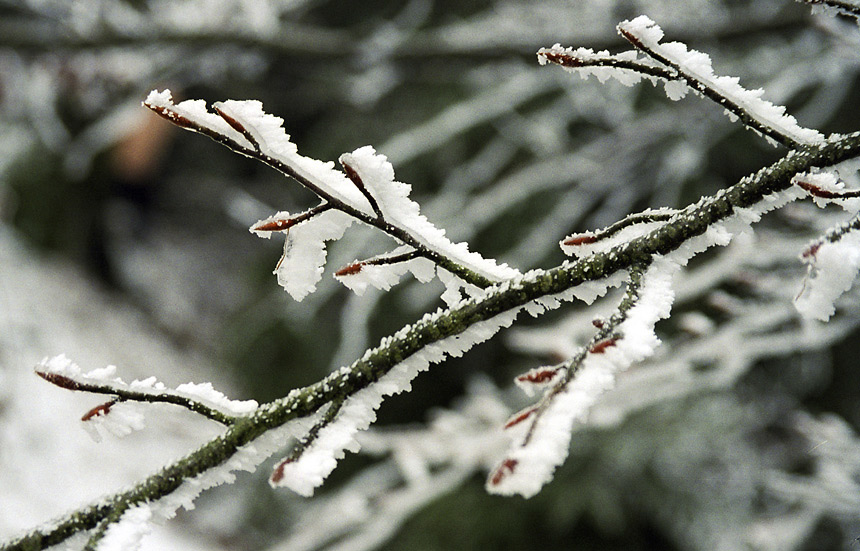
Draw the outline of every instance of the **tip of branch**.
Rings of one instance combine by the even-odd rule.
[[[535,407],[530,407],[514,415],[505,423],[504,428],[507,429],[517,425],[524,421],[530,417],[536,412],[537,408]]]
[[[39,371],[37,369],[36,374],[45,380],[59,387],[70,390],[80,390],[80,384],[69,377],[55,373]]]
[[[295,220],[291,218],[286,219],[266,220],[257,223],[250,228],[250,231],[255,232],[271,232],[287,230],[295,224]]]
[[[531,383],[538,384],[545,383],[553,379],[558,374],[558,369],[551,368],[542,370],[532,371],[517,377],[516,380],[523,383]]]

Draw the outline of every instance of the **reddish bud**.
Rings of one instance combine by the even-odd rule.
[[[341,163],[347,176],[354,184],[360,188],[364,187],[363,181],[355,169],[348,164],[341,161]]]
[[[515,379],[521,382],[526,382],[538,384],[544,383],[550,381],[557,373],[557,369],[545,369],[538,371],[533,371],[519,376]]]
[[[613,337],[601,341],[597,343],[590,348],[589,352],[593,354],[597,354],[604,353],[607,348],[611,347],[616,345],[618,339]]]
[[[152,105],[144,102],[144,105],[160,116],[183,128],[194,128],[192,121],[165,107]]]
[[[214,109],[218,115],[228,123],[228,125],[244,135],[248,133],[247,129],[243,126],[240,122],[226,114],[220,109],[218,107],[214,107]]]
[[[518,460],[508,458],[504,460],[498,468],[494,472],[489,482],[494,486],[499,484],[506,476],[513,473],[515,468],[518,464]]]
[[[839,198],[843,195],[841,193],[829,191],[808,182],[798,180],[794,183],[806,191],[811,195],[815,197],[829,199]]]
[[[581,245],[594,243],[598,240],[596,236],[592,234],[580,234],[578,235],[573,235],[566,239],[563,243],[566,246],[577,246]]]
[[[55,373],[36,371],[36,374],[45,380],[59,387],[70,390],[80,390],[80,384],[69,377]]]
[[[579,59],[570,55],[556,52],[543,52],[542,54],[548,61],[567,67],[578,67],[582,66],[582,61]]]
[[[598,329],[602,329],[604,326],[604,322],[601,318],[596,318],[592,320],[592,325]]]
[[[291,458],[286,458],[279,463],[274,470],[271,476],[271,480],[273,483],[277,483],[281,481],[284,476],[284,470],[287,465],[295,461],[295,459]]]
[[[802,254],[802,258],[808,258],[815,257],[822,244],[821,242],[816,242],[809,247],[805,250],[804,250]]]
[[[518,413],[513,416],[508,420],[504,426],[505,429],[512,427],[524,421],[530,417],[535,413],[537,408],[532,407]]]
[[[86,413],[82,416],[81,421],[87,421],[95,417],[102,415],[107,415],[110,411],[111,407],[117,402],[115,400],[111,400],[111,401],[104,403],[93,408]]]
[[[360,272],[364,264],[363,262],[356,262],[345,267],[335,272],[335,276],[341,276],[352,275],[356,274]]]
[[[291,218],[289,219],[281,219],[262,222],[252,227],[252,231],[282,231],[290,228],[295,224],[295,220]]]

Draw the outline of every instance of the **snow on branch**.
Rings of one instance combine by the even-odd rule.
[[[771,141],[793,148],[803,145],[820,143],[825,137],[817,131],[799,126],[795,118],[786,113],[785,107],[776,105],[761,98],[763,89],[749,90],[742,87],[736,77],[718,76],[714,74],[710,58],[707,54],[687,48],[685,44],[678,42],[661,43],[664,33],[656,23],[646,16],[640,16],[632,20],[622,22],[618,26],[619,33],[651,59],[640,59],[633,50],[612,56],[606,51],[596,53],[588,49],[563,48],[559,45],[540,50],[537,55],[541,63],[553,62],[585,76],[593,74],[602,82],[611,76],[629,87],[644,77],[654,82],[658,78],[664,80],[666,95],[673,100],[681,99],[691,89],[724,107],[732,120],[739,119],[744,124]]]
[[[618,26],[619,33],[636,47],[657,61],[676,72],[690,88],[720,104],[729,112],[730,116],[738,117],[744,124],[768,138],[792,148],[802,145],[819,143],[825,138],[820,132],[799,126],[795,118],[787,113],[785,108],[762,99],[764,89],[748,90],[742,87],[737,77],[715,76],[708,54],[687,48],[685,44],[678,42],[661,43],[664,33],[656,23],[646,16],[640,16],[632,20],[622,22]],[[684,88],[667,88],[667,94],[672,100],[685,96]]]
[[[51,358],[46,358],[37,366],[36,374],[49,382],[64,389],[110,395],[112,399],[95,407],[83,415],[84,426],[96,442],[108,433],[120,437],[144,428],[143,403],[168,403],[181,406],[227,426],[253,413],[258,405],[255,400],[241,401],[230,400],[212,387],[211,383],[185,383],[172,390],[152,377],[125,383],[122,379],[115,377],[116,367],[110,366],[84,373],[79,366],[62,354]]]
[[[466,243],[453,243],[421,214],[418,204],[410,199],[411,185],[395,181],[393,168],[386,158],[367,145],[340,157],[344,172],[335,169],[333,164],[301,156],[282,127],[283,120],[264,112],[260,101],[228,101],[213,104],[214,113],[209,111],[202,100],[187,100],[174,105],[170,91],[152,91],[142,104],[180,127],[206,135],[241,154],[258,159],[294,179],[318,196],[322,201],[318,206],[296,215],[280,212],[251,226],[251,232],[268,239],[275,232],[286,232],[284,253],[275,270],[279,283],[298,301],[314,290],[322,275],[326,257],[325,242],[340,239],[355,220],[380,229],[402,245],[393,252],[382,257],[354,263],[338,271],[336,277],[360,294],[370,285],[387,290],[408,270],[423,282],[432,278],[432,268],[436,267],[448,289],[444,297],[452,302],[460,300],[460,288],[484,288],[494,283],[516,277],[520,272],[504,264],[499,265],[468,249]],[[443,272],[449,273],[454,277],[442,277]]]
[[[505,457],[489,476],[486,487],[489,492],[507,495],[519,494],[527,498],[533,496],[551,479],[555,468],[562,464],[567,456],[574,423],[585,419],[591,407],[600,395],[614,385],[615,374],[651,355],[659,342],[653,328],[657,321],[668,316],[674,296],[671,286],[672,279],[681,266],[669,259],[658,256],[645,271],[637,267],[631,268],[626,294],[614,315],[600,327],[589,343],[568,361],[549,368],[539,368],[517,378],[517,384],[523,387],[550,385],[537,405],[529,407],[511,417],[505,426],[513,435],[514,442]]]
[[[809,244],[801,255],[801,260],[808,265],[808,272],[799,295],[795,301],[796,308],[806,318],[826,321],[836,312],[835,301],[851,288],[860,271],[860,219],[860,215],[855,215],[851,220],[827,232],[825,236]]]

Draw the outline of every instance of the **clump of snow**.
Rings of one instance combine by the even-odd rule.
[[[354,219],[345,213],[334,210],[328,210],[301,224],[291,228],[285,240],[283,256],[273,273],[277,275],[278,282],[295,300],[300,301],[316,289],[316,285],[322,277],[326,256],[325,242],[340,239],[348,227],[353,223]]]
[[[214,388],[210,382],[198,383],[189,382],[180,385],[176,387],[176,394],[186,397],[195,401],[200,402],[222,412],[228,412],[233,415],[238,416],[249,415],[257,409],[258,403],[254,400],[244,400],[246,401],[228,399],[224,394]]]
[[[839,237],[837,241],[824,240],[812,243],[801,259],[810,266],[800,294],[795,301],[795,307],[806,318],[827,321],[835,312],[834,301],[850,289],[860,270],[860,231],[849,231]]]
[[[144,409],[149,405],[136,402],[123,401],[110,405],[109,410],[96,414],[84,420],[82,425],[93,441],[100,442],[107,436],[118,438],[125,437],[133,432],[143,430],[145,425]]]
[[[135,551],[140,549],[143,538],[149,534],[151,529],[152,512],[148,504],[141,504],[127,510],[118,521],[110,525],[106,530],[103,537],[98,543],[97,547],[98,551]]]
[[[660,43],[663,37],[663,30],[653,21],[645,15],[618,24],[619,31],[634,38],[648,51],[664,59],[659,60],[678,72],[679,76],[685,78],[690,86],[701,94],[705,88],[716,92],[720,96],[737,105],[748,115],[763,125],[772,129],[781,135],[803,144],[813,144],[823,142],[825,138],[818,131],[800,126],[794,117],[786,113],[785,107],[776,105],[762,98],[763,89],[748,90],[740,86],[738,77],[716,76],[713,71],[711,60],[707,54],[687,48],[685,44],[678,42]],[[666,93],[672,99],[678,99],[684,95],[679,85],[666,85]],[[698,86],[689,79],[698,80]],[[737,116],[729,111],[731,117]]]
[[[657,257],[642,277],[637,303],[627,311],[626,317],[616,330],[621,335],[611,346],[586,356],[573,379],[569,381],[561,391],[546,395],[547,401],[538,412],[531,415],[534,420],[529,430],[515,430],[515,440],[509,452],[490,476],[486,485],[488,492],[506,495],[519,494],[527,498],[536,494],[552,477],[554,470],[566,459],[574,423],[585,420],[590,409],[600,395],[614,386],[615,374],[652,354],[660,342],[653,330],[657,321],[668,316],[674,296],[670,282],[681,266],[666,257]]]

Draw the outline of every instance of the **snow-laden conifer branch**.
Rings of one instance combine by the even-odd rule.
[[[792,183],[796,174],[834,165],[860,155],[860,132],[842,136],[833,136],[823,144],[789,152],[784,158],[710,197],[704,197],[648,233],[627,242],[548,270],[537,270],[490,288],[483,294],[431,315],[387,338],[353,364],[339,370],[314,385],[291,392],[288,396],[261,406],[226,429],[225,433],[131,488],[72,513],[1,547],[2,551],[39,549],[59,543],[76,533],[92,529],[119,507],[127,509],[146,502],[164,505],[156,517],[169,517],[178,506],[189,506],[200,490],[232,480],[232,470],[253,468],[276,451],[289,433],[300,438],[312,429],[314,418],[328,404],[344,401],[336,418],[323,427],[311,448],[318,444],[332,458],[352,446],[351,435],[373,421],[373,411],[386,395],[405,390],[416,373],[449,355],[459,355],[511,323],[522,308],[535,315],[578,296],[587,302],[621,281],[618,276],[636,266],[659,262],[660,254],[681,265],[710,246],[728,244],[732,233],[746,229],[764,213],[801,196],[802,191]],[[656,272],[665,276],[670,270],[663,268]],[[610,353],[614,347],[604,347],[604,353]],[[346,437],[334,433],[345,430]]]
[[[46,358],[36,367],[36,374],[51,383],[64,389],[108,395],[116,398],[92,409],[83,416],[82,421],[94,421],[110,415],[115,404],[126,402],[167,403],[180,406],[225,425],[231,425],[239,419],[252,413],[258,405],[255,401],[237,401],[228,399],[208,383],[197,384],[191,383],[182,384],[175,389],[170,389],[153,377],[126,383],[122,379],[115,377],[116,368],[112,366],[83,373],[80,367],[63,355],[50,358]],[[122,429],[118,429],[120,434],[129,432]]]
[[[214,104],[212,113],[202,100],[188,100],[174,105],[170,91],[151,92],[143,105],[180,127],[203,134],[239,153],[259,160],[297,181],[321,198],[321,204],[298,215],[281,212],[252,226],[251,231],[263,237],[270,237],[271,233],[294,229],[286,235],[284,254],[275,271],[279,281],[295,299],[300,300],[314,289],[321,276],[325,257],[325,241],[338,240],[355,220],[377,228],[412,250],[415,256],[427,259],[443,271],[454,275],[445,279],[449,288],[469,285],[480,288],[520,275],[517,270],[494,262],[470,251],[465,243],[453,243],[421,214],[417,203],[408,198],[411,186],[395,181],[393,170],[385,157],[366,146],[339,158],[345,172],[336,171],[331,164],[301,156],[281,126],[283,120],[263,112],[261,102],[231,100]],[[389,262],[354,263],[351,270],[342,270],[339,278],[359,274],[366,264],[381,266]],[[381,281],[385,289],[392,284],[391,277],[382,279],[371,277],[363,286]]]
[[[559,45],[540,50],[538,56],[540,63],[552,62],[583,74],[594,74],[602,81],[611,77],[629,86],[645,77],[653,81],[657,78],[665,80],[665,92],[672,101],[682,98],[691,89],[721,105],[733,119],[737,118],[748,127],[774,141],[790,148],[821,142],[825,137],[817,131],[799,126],[795,118],[785,112],[785,108],[762,99],[763,90],[747,90],[740,85],[736,77],[715,76],[709,57],[704,53],[689,49],[680,42],[661,43],[663,31],[655,22],[644,15],[617,25],[619,33],[652,60],[642,60],[633,52],[611,55],[604,51],[596,53],[588,49],[563,48]]]

